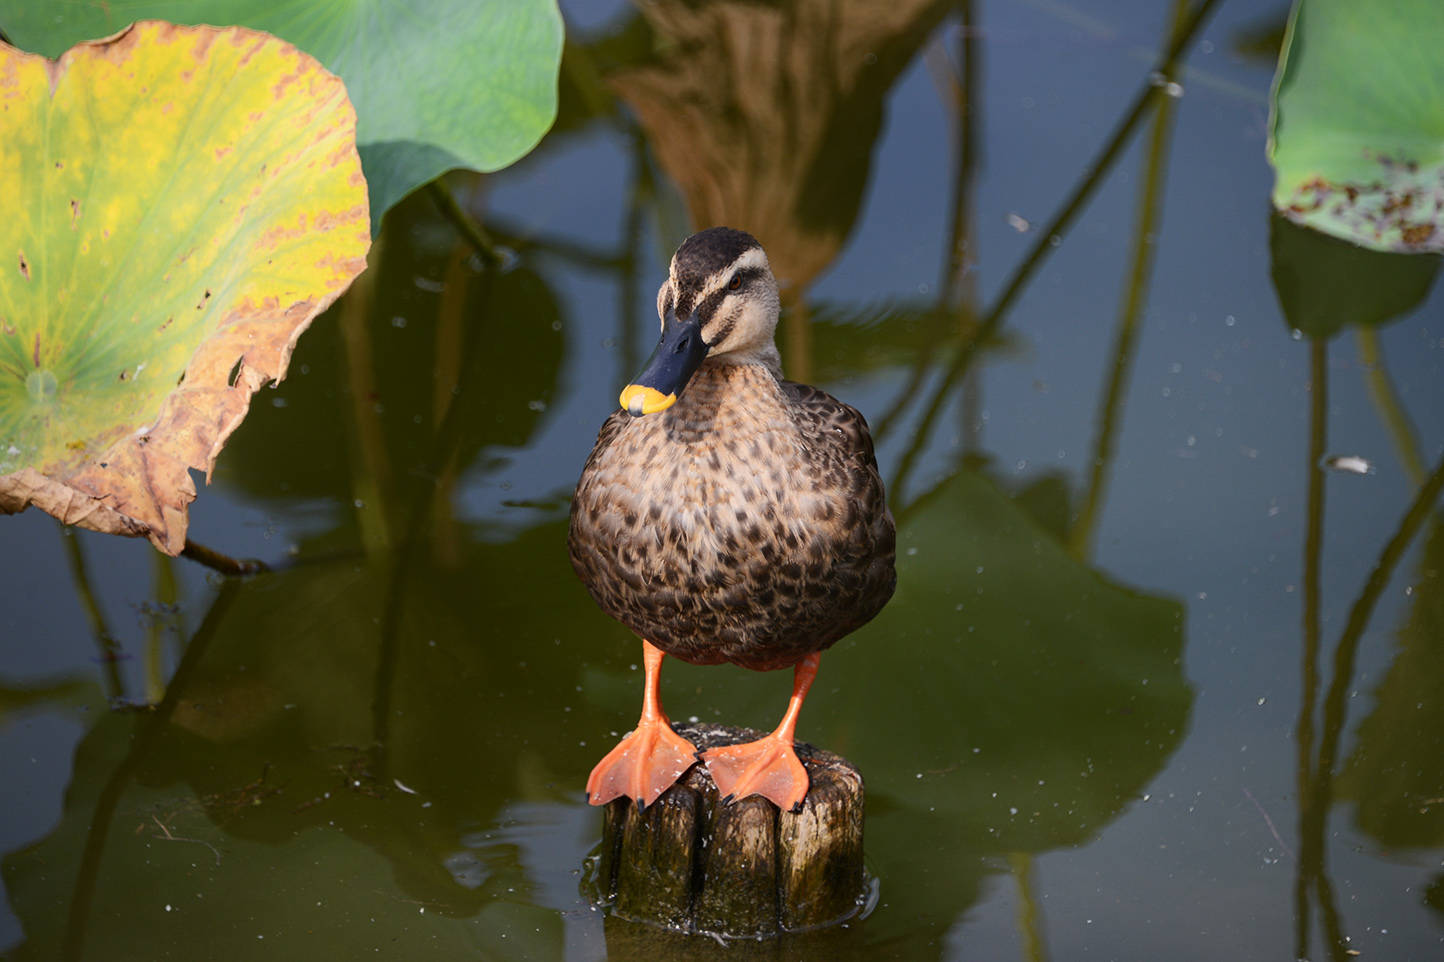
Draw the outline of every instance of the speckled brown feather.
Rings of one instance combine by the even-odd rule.
[[[660,414],[637,418],[619,410],[606,421],[580,479],[572,506],[568,544],[573,566],[599,606],[669,655],[697,664],[733,663],[757,670],[781,669],[829,646],[876,616],[895,588],[895,535],[866,422],[855,409],[812,387],[779,380],[764,366],[713,358],[703,363],[675,405]]]

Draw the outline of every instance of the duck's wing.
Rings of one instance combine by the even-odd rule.
[[[793,417],[802,435],[808,468],[805,472],[814,492],[829,497],[842,508],[833,516],[814,522],[815,535],[827,541],[827,553],[832,559],[831,577],[839,590],[835,599],[843,625],[836,638],[873,618],[892,595],[895,585],[895,525],[887,501],[868,426],[860,411],[814,387],[793,382],[781,382]]]
[[[814,456],[822,458],[829,466],[835,464],[845,471],[860,471],[875,477],[875,485],[867,484],[870,493],[881,502],[884,511],[886,506],[872,439],[866,420],[857,409],[813,386],[796,382],[782,381],[780,386],[788,399],[796,421]]]
[[[606,489],[615,472],[605,467],[609,451],[622,433],[631,417],[625,410],[616,410],[603,424],[581,474],[571,504],[568,535],[568,549],[573,566],[580,578],[604,609],[617,616],[603,601],[604,594],[599,594],[606,569],[600,559],[600,545],[610,537],[605,529],[611,522],[609,507],[599,492]]]

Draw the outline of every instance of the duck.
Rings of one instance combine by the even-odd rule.
[[[818,671],[821,652],[874,618],[895,592],[895,529],[866,420],[855,408],[814,387],[785,380],[774,338],[780,307],[778,286],[761,243],[744,231],[716,226],[692,235],[678,247],[657,297],[661,339],[641,372],[620,394],[620,408],[605,420],[577,484],[569,516],[568,549],[574,570],[600,608],[642,639],[644,673],[642,710],[637,726],[591,770],[586,789],[593,806],[628,796],[642,809],[651,804],[700,759],[724,799],[764,796],[784,812],[801,807],[809,780],[793,746],[800,710]],[[660,698],[660,669],[665,655],[699,666],[729,663],[760,672],[794,668],[793,689],[784,717],[772,734],[751,742],[699,751],[673,729]]]

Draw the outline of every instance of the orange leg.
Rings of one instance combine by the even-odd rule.
[[[808,776],[793,748],[795,727],[804,700],[817,673],[821,655],[815,653],[807,656],[796,665],[793,691],[786,714],[775,731],[764,738],[750,743],[708,750],[701,755],[722,796],[739,799],[758,793],[786,812],[801,805],[809,786]]]
[[[601,805],[619,797],[631,797],[642,807],[651,804],[679,778],[697,759],[696,746],[671,730],[670,721],[662,709],[659,692],[662,651],[644,639],[645,686],[642,713],[636,728],[593,768],[586,787],[591,805]]]

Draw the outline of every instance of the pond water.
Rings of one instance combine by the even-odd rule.
[[[660,0],[643,8],[564,4],[571,32],[559,125],[530,157],[500,175],[454,179],[456,196],[516,255],[490,277],[423,191],[389,214],[364,280],[302,338],[286,382],[260,395],[191,512],[195,541],[288,568],[233,585],[139,543],[66,532],[37,511],[0,520],[0,954],[5,958],[737,958],[976,959],[1441,959],[1444,951],[1444,542],[1437,513],[1408,512],[1444,450],[1444,297],[1424,262],[1420,303],[1361,327],[1351,304],[1309,285],[1343,270],[1270,221],[1266,103],[1283,3],[1223,2],[1190,43],[1183,73],[1106,166],[1098,158],[1153,72],[1173,12],[1168,2],[973,2],[965,30],[952,3],[692,4]],[[787,371],[856,405],[872,423],[899,528],[899,591],[882,615],[826,654],[798,734],[857,763],[868,783],[867,853],[880,893],[872,915],[844,931],[730,949],[609,920],[578,894],[585,859],[601,829],[581,790],[590,767],[637,718],[641,646],[593,605],[566,561],[567,502],[597,429],[655,338],[654,294],[678,241],[715,222],[755,232],[787,286],[779,340]],[[672,715],[771,729],[782,711],[791,675],[667,663],[663,693]],[[1050,234],[1048,223],[1094,171],[1101,175],[1076,220]],[[1397,286],[1396,275],[1344,255],[1359,290]],[[1004,296],[1034,250],[1045,256]]]

